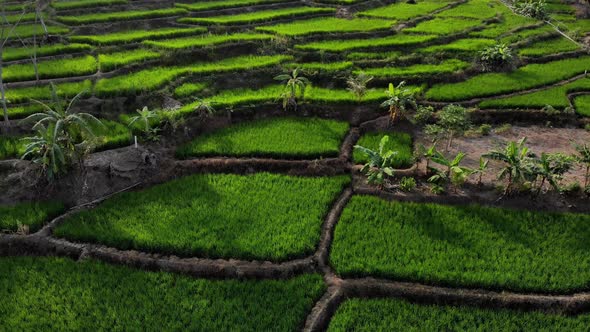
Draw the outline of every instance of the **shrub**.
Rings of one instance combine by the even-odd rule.
[[[400,190],[401,190],[405,192],[409,192],[413,191],[416,187],[416,181],[414,178],[410,177],[403,177],[400,181]]]
[[[513,69],[514,61],[514,57],[511,48],[505,44],[497,44],[487,48],[480,52],[479,57],[479,63],[481,66],[483,71],[491,72],[492,71],[500,71]]]

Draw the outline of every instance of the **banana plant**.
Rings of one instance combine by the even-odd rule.
[[[285,84],[285,88],[283,92],[280,96],[282,100],[283,109],[286,110],[292,107],[296,110],[298,104],[298,100],[304,100],[306,90],[307,86],[311,84],[310,80],[305,77],[300,75],[299,69],[295,68],[291,73],[279,75],[274,78],[275,80],[283,82]]]
[[[483,157],[498,161],[503,162],[504,166],[498,174],[498,179],[502,180],[507,179],[507,185],[504,192],[504,195],[509,194],[513,189],[514,185],[522,182],[531,177],[531,169],[532,159],[529,155],[529,149],[526,145],[526,137],[517,142],[513,141],[509,142],[504,149],[493,150],[488,153],[483,155]]]
[[[382,103],[380,107],[389,107],[390,125],[396,123],[399,119],[402,116],[411,108],[416,109],[417,107],[415,93],[415,91],[406,87],[406,82],[402,81],[396,87],[391,82],[388,87],[385,93],[388,99]]]
[[[369,160],[360,171],[367,177],[368,184],[377,184],[381,190],[385,182],[386,176],[394,176],[394,168],[392,167],[394,159],[397,154],[397,151],[385,150],[390,138],[390,137],[386,135],[380,140],[379,149],[376,151],[359,145],[355,145],[355,149],[365,154]]]
[[[452,159],[446,158],[442,153],[435,149],[433,157],[432,155],[431,161],[445,167],[443,171],[437,169],[435,174],[428,179],[429,182],[441,185],[450,181],[452,183],[457,187],[459,187],[464,184],[467,179],[474,171],[471,169],[460,165],[467,154],[460,152]]]

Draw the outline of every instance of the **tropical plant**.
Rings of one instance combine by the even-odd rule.
[[[505,44],[501,43],[487,48],[480,52],[478,60],[483,72],[499,71],[513,68],[514,60],[515,60],[510,47]]]
[[[436,142],[433,144],[428,148],[421,144],[418,147],[416,155],[417,155],[417,158],[421,158],[423,157],[426,161],[426,171],[427,175],[430,170],[430,163],[431,159],[435,154],[437,151],[436,146]]]
[[[144,136],[148,139],[154,141],[158,139],[159,128],[153,126],[153,122],[158,122],[159,118],[157,111],[150,110],[146,105],[142,110],[136,110],[138,115],[131,117],[127,126],[132,129],[139,129]]]
[[[448,139],[446,148],[447,152],[452,145],[454,137],[459,134],[462,134],[471,127],[471,123],[468,110],[461,106],[455,105],[448,105],[439,112],[437,124],[429,126],[429,128],[437,128],[433,126],[438,126],[437,131],[439,134],[446,135],[447,139]]]
[[[354,148],[366,154],[369,161],[365,164],[361,170],[362,173],[366,175],[369,184],[378,184],[380,189],[382,189],[385,181],[386,176],[394,176],[394,169],[392,165],[397,152],[389,150],[385,151],[385,147],[390,139],[386,134],[380,141],[378,152],[356,144]]]
[[[545,0],[517,0],[514,4],[514,10],[517,14],[525,16],[542,20],[546,20],[548,18],[547,5]]]
[[[30,159],[35,163],[41,165],[43,172],[46,174],[49,181],[53,180],[60,174],[66,171],[69,161],[69,155],[71,151],[67,151],[67,146],[64,146],[60,139],[61,133],[54,124],[48,128],[42,124],[35,127],[37,134],[31,137],[27,137],[23,139],[26,142],[25,151],[21,159]]]
[[[505,148],[493,150],[488,153],[483,155],[483,157],[502,162],[504,163],[504,167],[499,171],[498,178],[501,180],[507,179],[507,185],[504,192],[504,195],[511,193],[515,184],[521,184],[531,176],[531,166],[533,160],[529,153],[529,149],[526,145],[526,137],[517,142],[513,141],[509,142]]]
[[[461,163],[466,155],[464,152],[460,152],[452,159],[446,158],[442,153],[435,149],[431,160],[440,165],[445,167],[444,171],[433,168],[435,174],[428,179],[428,181],[435,184],[442,185],[450,181],[455,187],[459,187],[463,185],[469,176],[473,173],[472,169],[462,166]]]
[[[427,124],[430,121],[434,114],[434,108],[431,106],[425,106],[419,105],[413,117],[413,123],[423,125]]]
[[[479,164],[478,168],[474,169],[473,170],[473,174],[477,174],[478,175],[478,179],[477,184],[479,187],[482,183],[482,179],[483,175],[487,170],[489,165],[489,160],[482,157],[481,156],[479,160]]]
[[[415,109],[417,108],[415,92],[413,89],[406,87],[406,82],[402,81],[396,87],[391,82],[385,92],[387,99],[380,106],[389,108],[390,120],[390,125],[396,123],[400,117],[406,113],[410,108]]]
[[[284,91],[282,93],[279,98],[282,99],[283,110],[287,110],[291,107],[296,111],[298,104],[298,99],[304,100],[305,95],[305,91],[307,87],[310,83],[309,79],[299,74],[299,69],[294,69],[291,73],[279,75],[274,78],[275,80],[283,82],[285,85]]]
[[[360,103],[365,96],[367,92],[367,86],[369,82],[373,80],[374,77],[366,74],[364,72],[360,72],[356,77],[350,77],[347,81],[347,86],[348,86],[347,90],[351,92],[356,98]]]
[[[400,180],[399,189],[405,192],[410,192],[414,190],[415,189],[417,185],[416,180],[412,177],[404,177]]]
[[[563,175],[571,170],[573,166],[574,158],[570,156],[559,153],[542,153],[540,158],[535,159],[534,165],[532,171],[535,176],[540,179],[537,191],[539,194],[547,181],[556,191],[560,191],[559,181],[562,179]]]
[[[575,157],[577,161],[585,166],[584,188],[587,188],[589,184],[590,178],[590,146],[586,143],[582,145],[575,145],[575,148],[577,152],[577,154]]]

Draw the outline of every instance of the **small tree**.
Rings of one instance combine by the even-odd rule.
[[[548,19],[547,5],[545,0],[519,0],[514,2],[514,10],[517,14],[541,20],[545,20]]]
[[[347,81],[347,86],[348,86],[347,90],[351,92],[356,98],[359,103],[365,97],[367,90],[367,86],[369,82],[373,80],[374,77],[366,74],[364,72],[360,72],[356,77],[350,77]]]
[[[483,71],[487,72],[496,71],[506,70],[512,68],[514,64],[514,57],[511,48],[505,44],[502,43],[489,47],[480,52],[479,57],[479,63]]]
[[[299,75],[299,69],[294,69],[291,73],[279,75],[274,78],[275,80],[283,82],[285,86],[284,90],[280,96],[282,100],[283,109],[286,110],[290,107],[296,110],[298,105],[298,100],[304,100],[306,88],[310,83],[309,79],[305,77]]]
[[[498,178],[501,180],[507,179],[507,185],[503,195],[509,194],[513,189],[514,184],[520,184],[530,176],[531,172],[532,159],[529,155],[529,149],[526,145],[526,137],[517,142],[509,142],[504,149],[493,150],[487,154],[483,155],[483,157],[502,162],[504,163],[504,167],[499,171]]]
[[[463,107],[456,105],[448,105],[438,113],[438,120],[436,125],[430,125],[426,126],[426,132],[431,135],[436,136],[442,135],[447,137],[447,143],[446,150],[448,151],[452,145],[454,137],[459,134],[462,134],[471,127],[471,123],[468,111]]]
[[[397,152],[391,151],[392,150],[385,151],[385,147],[389,141],[390,137],[386,135],[381,139],[378,151],[375,151],[365,147],[357,145],[354,148],[366,154],[369,160],[360,171],[367,176],[367,180],[369,184],[378,184],[380,189],[382,189],[385,181],[385,176],[394,176],[394,169],[392,166]]]
[[[400,117],[404,115],[410,109],[417,109],[415,91],[411,89],[406,87],[406,82],[402,80],[397,86],[397,87],[390,83],[385,93],[388,99],[382,103],[381,106],[389,108],[390,120],[390,125],[396,123]]]
[[[589,184],[590,176],[590,145],[586,144],[582,144],[584,145],[576,145],[575,148],[577,152],[577,154],[575,157],[577,161],[585,166],[584,188],[587,188]]]

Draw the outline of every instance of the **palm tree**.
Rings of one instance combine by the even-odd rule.
[[[305,91],[310,82],[306,77],[299,75],[299,69],[294,69],[291,73],[279,75],[274,78],[275,80],[283,82],[285,85],[285,89],[280,97],[283,101],[283,107],[286,111],[291,105],[296,111],[297,107],[297,101],[299,97],[302,101],[305,95]]]
[[[60,130],[54,125],[48,128],[41,124],[36,129],[37,131],[37,135],[32,137],[27,137],[23,139],[28,142],[25,147],[25,150],[22,156],[22,159],[32,158],[33,162],[41,165],[44,172],[46,172],[48,179],[51,181],[58,175],[64,171],[67,166],[68,151],[64,151],[64,148],[60,142]]]
[[[32,99],[32,101],[42,106],[43,111],[38,113],[33,114],[23,120],[26,123],[34,122],[33,130],[52,127],[55,131],[60,133],[60,140],[65,140],[66,146],[74,146],[78,135],[86,135],[86,137],[96,137],[92,128],[104,127],[101,121],[89,113],[75,113],[73,107],[87,91],[83,90],[73,98],[65,108],[58,95],[55,85],[51,83],[52,106],[46,104],[40,101]]]
[[[588,144],[576,145],[575,148],[578,154],[575,159],[580,163],[584,164],[585,166],[585,173],[584,188],[587,188],[589,183],[590,177],[590,147]]]
[[[526,137],[517,142],[510,141],[504,149],[500,150],[493,150],[487,154],[482,155],[484,158],[488,158],[494,160],[503,162],[504,166],[499,173],[498,176],[499,180],[507,179],[507,185],[503,195],[505,195],[511,192],[514,184],[516,183],[520,183],[527,178],[530,174],[531,159],[529,155],[529,149],[526,145]]]
[[[358,102],[361,102],[365,96],[367,91],[367,86],[369,82],[373,80],[374,77],[366,74],[364,72],[360,72],[356,77],[350,77],[347,81],[348,88],[346,89],[349,91],[356,97]]]
[[[411,89],[405,87],[406,83],[405,81],[401,81],[396,88],[391,82],[385,92],[388,99],[381,104],[382,107],[388,107],[390,115],[390,124],[394,124],[399,118],[402,115],[407,111],[409,107],[416,109],[417,107],[415,96],[415,92]]]

